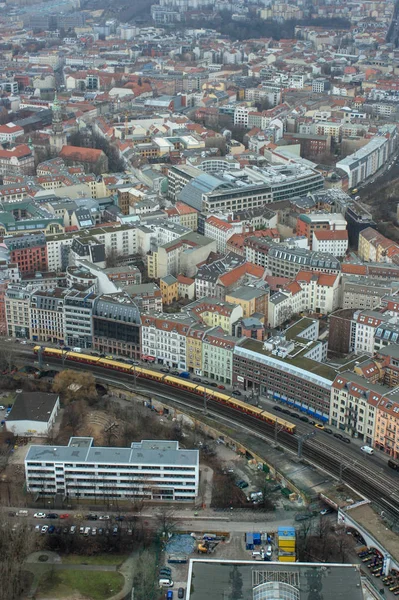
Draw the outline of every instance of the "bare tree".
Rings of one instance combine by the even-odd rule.
[[[28,591],[29,583],[26,577],[23,562],[27,555],[37,548],[37,544],[41,542],[26,522],[19,521],[15,523],[10,522],[2,513],[0,516],[0,529],[2,533],[0,537],[0,553],[1,557],[0,564],[0,578],[1,582],[0,591],[0,600],[16,600],[21,597],[21,594]]]
[[[62,395],[65,404],[78,400],[86,400],[89,402],[93,402],[98,397],[96,387],[94,375],[89,372],[79,372],[71,370],[64,370],[57,374],[54,379],[53,386],[53,391]]]
[[[161,534],[167,537],[168,535],[173,533],[176,529],[178,521],[175,515],[175,512],[173,508],[165,505],[160,508],[160,510],[156,514],[156,522]]]

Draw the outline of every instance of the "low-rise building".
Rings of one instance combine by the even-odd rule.
[[[177,277],[178,287],[178,297],[180,298],[193,300],[195,296],[195,279],[179,274]]]
[[[30,437],[45,437],[50,433],[54,425],[56,417],[60,408],[60,402],[58,394],[39,392],[21,392],[16,395],[15,400],[6,422],[6,430],[11,433],[17,436]]]
[[[146,500],[169,501],[194,501],[198,493],[199,477],[199,450],[180,449],[177,441],[144,440],[140,442],[133,442],[129,448],[95,447],[93,438],[71,437],[68,446],[30,446],[25,459],[25,469],[26,485],[28,491],[41,496],[50,497],[57,495],[100,500],[141,498]]]
[[[237,304],[241,306],[243,310],[243,317],[246,318],[256,313],[260,314],[267,318],[268,312],[268,303],[270,292],[269,288],[257,288],[250,285],[244,285],[246,286],[241,286],[234,291],[230,291],[226,296],[225,301],[233,304]]]

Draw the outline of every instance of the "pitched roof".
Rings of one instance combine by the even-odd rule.
[[[69,160],[96,163],[103,156],[105,156],[103,151],[98,149],[90,148],[86,148],[74,146],[64,145],[59,155],[62,158]]]
[[[317,230],[312,233],[319,241],[342,240],[348,240],[348,234],[347,230]]]

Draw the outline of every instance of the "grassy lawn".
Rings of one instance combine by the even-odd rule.
[[[104,565],[120,565],[128,558],[128,554],[116,554],[103,554],[88,556],[73,554],[61,556],[62,560],[62,564],[71,564]]]
[[[104,600],[120,591],[124,583],[124,579],[122,575],[116,572],[87,571],[67,570],[60,570],[51,572],[43,576],[40,582],[37,593],[38,598],[42,597],[54,599],[66,599],[70,597],[73,592],[79,592],[92,600]]]

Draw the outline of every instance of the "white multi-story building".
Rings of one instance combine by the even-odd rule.
[[[234,125],[240,127],[248,127],[248,123],[250,110],[248,107],[239,106],[235,109],[234,114]]]
[[[349,180],[349,187],[355,187],[366,179],[371,176],[384,166],[395,151],[398,143],[398,133],[396,125],[385,125],[379,128],[378,134],[373,138],[364,146],[337,163],[336,167],[342,169],[347,173]]]
[[[64,343],[65,337],[65,325],[64,298],[68,291],[62,287],[49,290],[37,290],[33,292],[30,298],[30,328],[31,336],[34,341],[40,341],[56,343]]]
[[[268,322],[270,327],[277,327],[292,316],[294,314],[304,311],[310,311],[323,314],[327,314],[334,311],[339,305],[340,300],[339,295],[340,289],[338,275],[317,273],[309,271],[299,271],[296,277],[296,280],[290,283],[281,291],[271,296],[268,305]]]
[[[20,126],[16,125],[13,123],[8,123],[4,125],[0,125],[0,143],[7,142],[13,144],[17,138],[24,135],[24,129]]]
[[[237,232],[235,227],[231,224],[214,216],[211,216],[206,219],[205,224],[205,236],[210,238],[216,240],[217,247],[217,251],[222,253],[226,253],[226,247],[228,239],[235,233]],[[242,223],[240,223],[240,228],[242,232]]]
[[[197,322],[190,317],[181,314],[157,316],[144,313],[141,317],[141,337],[142,359],[163,364],[169,367],[186,370],[186,341],[190,326]]]
[[[348,234],[347,230],[317,230],[313,232],[312,249],[317,252],[322,252],[331,254],[336,257],[345,257],[348,247]]]
[[[178,501],[194,501],[198,493],[199,475],[199,450],[180,449],[177,441],[144,440],[140,442],[133,442],[129,448],[95,447],[92,438],[71,437],[68,446],[30,446],[25,459],[25,472],[27,491],[49,497],[57,495],[90,499],[123,498],[141,498],[149,500]]]

